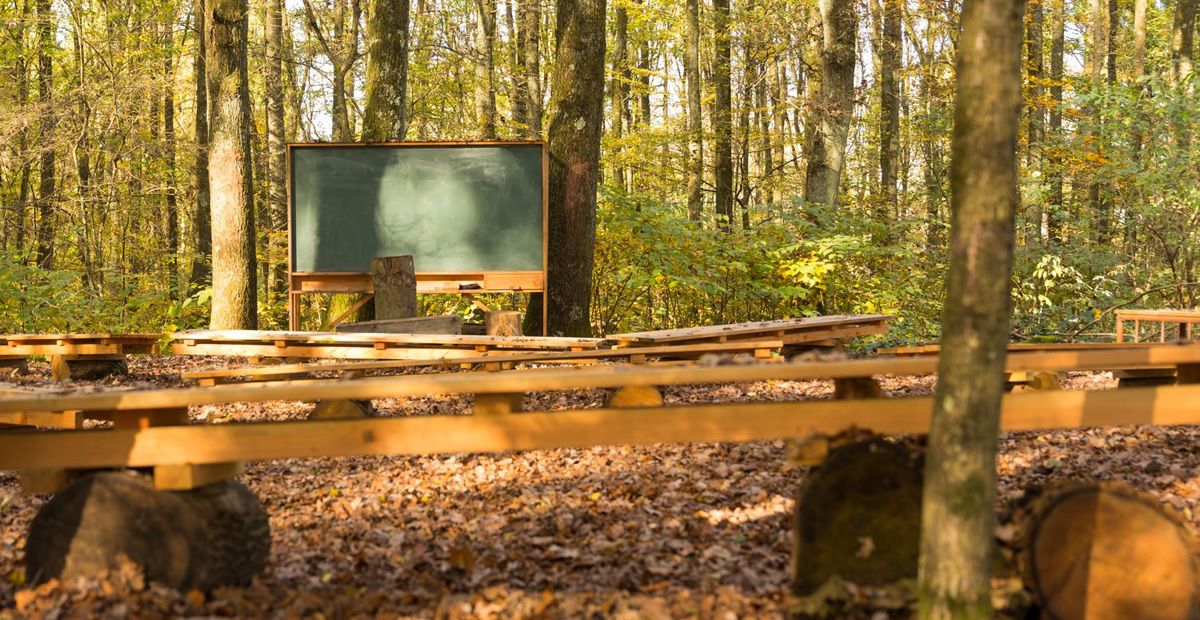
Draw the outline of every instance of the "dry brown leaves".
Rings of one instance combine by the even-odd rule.
[[[783,617],[787,604],[792,496],[804,472],[788,465],[783,442],[554,450],[494,455],[289,460],[252,464],[242,479],[258,495],[271,517],[272,549],[268,570],[249,588],[224,588],[209,594],[173,592],[125,573],[23,590],[22,557],[26,530],[44,498],[21,495],[14,475],[0,473],[0,617],[123,617],[230,616],[253,617],[483,617],[710,618]],[[1120,478],[1159,495],[1193,521],[1200,490],[1200,456],[1194,448],[1195,428],[1124,428],[1005,436],[1001,443],[999,503],[1002,509],[1029,485],[1060,477]],[[771,382],[753,384],[670,388],[665,393],[667,403],[830,398],[830,382]],[[130,374],[104,386],[177,386],[179,370],[242,363],[238,359],[134,358]],[[193,407],[192,419],[211,423],[304,418],[310,403]],[[469,410],[467,398],[430,396],[376,402],[381,414],[461,414]],[[543,409],[599,406],[605,395],[595,390],[527,395],[527,405]],[[888,378],[882,384],[890,395],[929,394],[933,385],[931,378]],[[58,389],[38,373],[20,380],[31,387]],[[1092,386],[1094,375],[1079,375],[1068,387]]]

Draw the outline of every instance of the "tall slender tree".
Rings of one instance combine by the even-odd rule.
[[[1040,165],[1040,157],[1045,129],[1045,110],[1042,102],[1043,62],[1043,48],[1044,0],[1028,0],[1027,7],[1027,31],[1025,36],[1026,56],[1025,64],[1030,102],[1027,106],[1027,133],[1026,164],[1030,170],[1037,170]],[[1030,217],[1029,236],[1034,239],[1041,239],[1043,213],[1040,206],[1036,203],[1030,207]]]
[[[208,95],[210,116],[209,181],[211,189],[213,276],[212,310],[210,323],[212,329],[255,329],[257,322],[257,301],[254,210],[250,144],[250,104],[247,74],[247,0],[207,0],[206,28]]]
[[[613,157],[619,161],[613,169],[616,185],[622,188],[626,188],[626,170],[620,163],[622,147],[619,142],[622,138],[628,87],[629,70],[627,56],[628,22],[628,12],[622,0],[614,0],[614,30],[612,67],[610,81],[611,102],[610,107],[610,132],[617,142],[613,151]]]
[[[558,0],[555,34],[555,61],[551,84],[552,114],[548,135],[550,160],[549,183],[549,259],[548,332],[554,334],[585,336],[590,334],[590,301],[595,238],[596,190],[599,168],[600,138],[603,121],[603,90],[595,87],[602,83],[605,64],[605,0]],[[531,316],[541,309],[531,304]]]
[[[991,617],[991,563],[993,548],[994,486],[1004,365],[1008,341],[1014,221],[1018,201],[1016,156],[1021,102],[1021,49],[1024,0],[964,0],[957,63],[958,80],[952,148],[950,269],[943,316],[942,349],[925,472],[919,578],[919,617],[929,620]]]
[[[40,178],[38,197],[36,236],[36,264],[45,269],[52,269],[54,265],[55,195],[55,152],[53,135],[56,123],[53,103],[53,62],[51,53],[56,44],[53,36],[54,19],[50,0],[36,0],[36,11],[38,30],[38,100],[41,108],[39,116],[40,147],[41,151],[39,172]]]
[[[687,121],[689,150],[688,166],[687,202],[689,218],[694,221],[698,221],[702,213],[703,145],[703,121],[702,117],[700,67],[700,43],[699,0],[686,0],[686,41],[683,60],[687,92]]]
[[[282,0],[266,0],[264,76],[264,88],[266,100],[267,136],[267,150],[266,165],[268,180],[267,211],[269,218],[267,283],[265,289],[269,297],[284,294],[286,290],[286,248],[280,242],[286,223],[287,206],[286,185],[286,170],[287,166],[283,68],[283,22],[284,6]]]
[[[821,72],[819,85],[810,98],[806,128],[806,154],[807,164],[804,195],[807,202],[836,205],[853,110],[854,78],[857,28],[856,3],[851,0],[819,0],[823,36],[820,57]]]
[[[196,49],[193,61],[193,71],[195,83],[195,94],[194,134],[195,150],[193,172],[194,192],[193,219],[195,228],[194,233],[196,248],[192,263],[189,281],[192,288],[198,288],[206,284],[211,275],[211,222],[209,172],[209,116],[207,70],[207,9],[205,0],[193,0],[193,21]]]
[[[1049,131],[1057,137],[1062,135],[1062,115],[1064,83],[1064,50],[1066,11],[1064,0],[1051,0],[1052,12],[1050,66],[1050,80],[1051,102],[1049,118]],[[1066,206],[1064,188],[1064,165],[1063,148],[1057,144],[1047,158],[1049,167],[1049,209],[1046,214],[1048,240],[1055,245],[1064,241],[1063,224]]]
[[[476,17],[474,39],[476,59],[475,96],[477,132],[484,139],[496,139],[495,57],[494,50],[496,18],[496,0],[475,0]]]
[[[732,114],[731,105],[731,33],[729,0],[713,0],[714,48],[712,75],[715,92],[712,120],[714,140],[714,160],[715,209],[722,229],[731,230],[733,214]]]
[[[178,253],[180,237],[179,214],[176,181],[176,150],[175,107],[174,84],[175,79],[174,60],[174,35],[173,28],[174,14],[163,28],[163,40],[168,42],[167,50],[163,57],[163,74],[166,86],[163,90],[163,120],[164,156],[166,167],[166,189],[164,199],[166,226],[166,263],[168,274],[167,284],[173,293],[176,289],[179,277]],[[86,161],[86,155],[81,161]]]
[[[542,133],[543,99],[540,59],[541,0],[520,0],[518,13],[519,33],[522,44],[522,69],[525,81],[524,93],[527,98],[525,107],[528,118],[526,136],[530,138],[540,138]]]
[[[897,168],[899,152],[900,126],[900,83],[902,36],[901,24],[903,0],[882,0],[882,23],[879,52],[880,62],[880,112],[879,143],[879,167],[881,194],[881,203],[877,216],[883,221],[895,215],[897,207]]]

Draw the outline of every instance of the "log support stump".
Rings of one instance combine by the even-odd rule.
[[[412,318],[417,316],[417,299],[415,270],[413,256],[409,255],[372,258],[372,278],[375,306],[375,319],[381,321]]]
[[[609,393],[605,400],[605,406],[612,408],[657,408],[663,406],[664,400],[660,390],[654,386],[638,386],[632,385],[622,387]]]
[[[798,493],[794,522],[793,593],[818,607],[824,602],[810,600],[829,582],[849,582],[861,585],[886,586],[917,575],[923,470],[923,453],[907,445],[876,438],[842,445],[830,450],[822,465],[805,478]]]
[[[1032,500],[1024,530],[1021,568],[1023,579],[1045,616],[1061,620],[1096,619],[1184,620],[1200,616],[1197,561],[1195,542],[1180,520],[1154,497],[1117,482],[1086,483],[1072,482],[1055,485]]]
[[[475,394],[472,413],[478,415],[500,415],[519,412],[523,410],[523,393],[500,393],[496,394]]]
[[[265,567],[270,546],[268,518],[257,498],[244,485],[228,479],[184,492],[159,491],[143,477],[125,471],[92,474],[71,483],[44,505],[33,520],[27,539],[25,565],[28,582],[35,586],[51,579],[65,580],[118,570],[129,561],[141,568],[145,578],[182,591],[195,589],[207,592],[222,586],[244,586]]]
[[[52,378],[58,381],[63,381],[68,379],[79,380],[91,380],[100,379],[113,375],[128,374],[128,365],[124,355],[84,356],[62,355],[52,355],[50,360]]]
[[[375,417],[375,410],[370,400],[348,399],[344,400],[326,400],[318,402],[309,414],[308,419],[313,420],[359,418]]]

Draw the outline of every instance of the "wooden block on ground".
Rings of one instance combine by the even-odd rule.
[[[336,325],[336,331],[340,333],[397,333],[420,334],[439,334],[462,335],[462,322],[460,317],[448,315],[439,316],[367,321]]]
[[[472,412],[478,415],[493,415],[513,413],[523,411],[523,393],[499,393],[497,394],[475,394]]]
[[[485,313],[485,318],[486,334],[490,336],[523,336],[522,327],[523,314],[518,311],[490,311]]]
[[[37,469],[33,470],[24,470],[19,473],[21,488],[23,492],[30,494],[48,494],[55,493],[67,485],[72,479],[72,471],[64,469]]]
[[[371,400],[347,399],[340,400],[323,400],[318,403],[309,414],[308,419],[312,420],[358,418],[374,417],[375,412]]]
[[[161,490],[189,490],[234,477],[244,472],[244,465],[240,462],[228,462],[224,463],[171,465],[158,465],[153,468],[154,488]]]
[[[54,379],[60,381],[69,379],[80,380],[92,380],[118,374],[127,374],[128,366],[124,355],[71,356],[67,355],[51,355],[51,372]]]
[[[881,398],[884,396],[880,385],[873,377],[858,377],[856,378],[834,378],[835,399],[843,400],[848,399]]]
[[[656,386],[625,386],[610,393],[605,400],[607,407],[621,408],[662,407],[664,403],[663,396]]]

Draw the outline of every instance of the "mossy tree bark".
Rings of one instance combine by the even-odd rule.
[[[599,164],[601,127],[603,120],[603,89],[596,86],[603,84],[605,45],[605,0],[560,0],[557,11],[555,64],[551,82],[553,114],[548,131],[549,155],[549,261],[548,330],[551,335],[590,336],[590,300],[594,254],[597,180]],[[530,314],[540,313],[540,304],[530,303]],[[528,316],[526,333],[538,333],[531,330]]]
[[[856,4],[850,0],[819,0],[823,34],[821,49],[821,72],[819,85],[809,103],[807,124],[805,201],[830,205],[836,205],[848,134],[853,112],[857,25]]]
[[[714,135],[714,161],[715,211],[722,229],[728,231],[732,229],[733,207],[732,117],[731,104],[731,44],[730,5],[728,0],[713,0],[714,56],[712,73],[715,95],[712,116],[712,127]]]
[[[369,4],[367,22],[367,34],[370,47],[367,59],[366,100],[362,136],[363,141],[399,141],[405,139],[407,119],[405,115],[407,83],[407,64],[409,44],[408,32],[410,5],[409,0],[372,0]]]
[[[247,74],[247,0],[209,0],[206,4],[206,28],[208,95],[210,120],[209,175],[212,226],[213,282],[212,309],[210,324],[212,329],[255,329],[257,324],[255,233],[250,147],[250,107]]]
[[[952,198],[951,263],[943,323],[942,349],[927,460],[923,498],[919,615],[925,619],[991,617],[990,561],[992,554],[994,479],[1000,409],[1009,324],[1014,215],[1018,203],[1016,153],[1021,101],[1020,78],[1024,0],[965,0],[962,15],[962,28],[957,61],[958,84],[952,151],[951,182]]]

